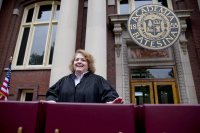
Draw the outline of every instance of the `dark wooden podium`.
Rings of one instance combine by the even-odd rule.
[[[40,126],[41,126],[40,121],[40,115],[39,103],[37,102],[0,102],[0,133],[17,133],[21,131],[23,132],[21,133],[39,133],[41,129]]]
[[[47,104],[46,107],[46,127],[45,129],[46,133],[51,133],[55,131],[57,129],[62,133],[134,133],[135,131],[134,107],[133,105],[129,105],[109,104],[65,104],[59,103],[57,104]]]
[[[200,104],[192,105],[185,105],[181,104],[177,105],[172,104],[166,105],[168,104],[152,104],[139,106],[135,106],[131,104],[97,104],[75,103],[57,103],[35,102],[7,102],[0,102],[0,133],[200,133]]]
[[[182,105],[184,104],[177,105],[163,104],[161,105],[144,105],[143,108],[143,118],[144,124],[143,126],[145,130],[145,133],[200,133],[200,105]]]
[[[52,103],[30,102],[0,102],[0,133],[135,133],[134,105],[112,104],[86,104],[78,103],[80,104],[70,103]]]

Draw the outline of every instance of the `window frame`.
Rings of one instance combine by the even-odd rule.
[[[27,93],[32,93],[34,97],[34,93],[33,89],[22,89],[21,92],[20,97],[20,101],[25,102],[26,97]],[[30,101],[33,101],[33,97],[32,100]]]
[[[14,70],[18,70],[37,69],[50,69],[52,64],[49,64],[49,60],[50,56],[52,40],[52,33],[54,26],[57,26],[58,24],[58,19],[54,20],[54,15],[56,11],[58,4],[60,7],[60,2],[58,1],[42,1],[44,2],[39,2],[26,6],[24,9],[23,15],[18,36],[15,49],[14,54],[12,65]],[[47,35],[45,42],[45,44],[43,60],[42,64],[38,65],[29,65],[29,61],[31,53],[34,38],[35,30],[36,26],[45,26],[43,25],[48,26]],[[49,20],[45,21],[37,21],[37,17],[39,10],[40,6],[45,5],[50,5],[48,4],[52,5],[51,11],[51,15]],[[27,43],[23,59],[23,64],[21,65],[17,65],[17,62],[21,46],[22,39],[23,37],[24,31],[26,27],[30,28],[29,30],[29,34],[27,39]],[[34,8],[34,9],[31,22],[26,22],[26,20],[28,16],[28,12],[30,8]]]
[[[126,14],[129,14],[135,10],[135,0],[128,0],[129,9],[129,13]],[[120,1],[123,1],[121,0],[117,0],[117,14],[121,14],[120,11]],[[167,0],[168,6],[169,9],[173,10],[172,0],[171,2],[171,0]],[[153,4],[158,4],[158,0],[152,0]]]

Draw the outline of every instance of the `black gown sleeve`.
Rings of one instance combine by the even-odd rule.
[[[47,101],[52,100],[57,102],[58,101],[59,93],[59,89],[62,83],[64,78],[61,79],[54,84],[54,85],[49,88],[46,94],[46,99]]]
[[[104,103],[112,101],[118,97],[119,97],[118,93],[116,91],[108,82],[108,81],[103,78],[104,77],[99,76],[99,86],[98,84],[101,96],[101,101]]]

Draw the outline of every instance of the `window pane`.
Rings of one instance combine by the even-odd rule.
[[[153,4],[152,0],[135,0],[135,8],[137,8],[144,5],[149,4]]]
[[[29,63],[31,65],[41,65],[43,64],[43,60],[45,48],[46,41],[48,29],[48,26],[39,26],[35,27],[35,30],[33,42],[31,52]]]
[[[50,53],[49,60],[49,64],[52,64],[53,52],[54,52],[55,40],[57,28],[57,25],[53,25],[52,33],[51,38],[51,44]]]
[[[172,87],[171,85],[157,85],[157,89],[158,97],[159,104],[173,104],[174,102],[173,94]]]
[[[60,9],[60,5],[57,5],[57,8],[54,16],[54,20],[58,20],[59,19]]]
[[[173,68],[172,70],[172,68],[166,69],[162,68],[164,69],[132,69],[131,72],[131,78],[157,78],[161,79],[166,78],[174,78]]]
[[[27,44],[27,42],[29,34],[30,28],[24,28],[24,33],[23,34],[21,43],[19,52],[17,61],[17,65],[23,65],[24,57]]]
[[[25,100],[26,101],[32,101],[33,95],[33,93],[26,93]]]
[[[162,5],[166,7],[168,7],[168,5],[167,0],[158,0],[158,2]]]
[[[38,14],[37,21],[41,22],[42,21],[46,21],[50,20],[51,14],[52,10],[51,12],[52,5],[43,5],[39,7],[41,8],[40,9]]]
[[[138,85],[136,86],[135,87],[135,99],[136,97],[135,101],[136,99],[136,104],[139,105],[147,103],[151,103],[150,98],[150,86],[148,85]]]
[[[26,22],[31,22],[32,20],[34,9],[35,8],[30,8],[32,9],[29,9],[27,17]]]
[[[129,7],[128,0],[123,0],[121,1],[120,2],[120,14],[125,14],[129,13]]]

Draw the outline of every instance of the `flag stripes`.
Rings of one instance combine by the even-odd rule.
[[[7,98],[9,94],[10,83],[11,73],[11,64],[10,62],[7,73],[6,74],[5,78],[2,84],[0,91],[0,94],[3,96],[0,96],[0,100],[4,100],[7,99]]]

